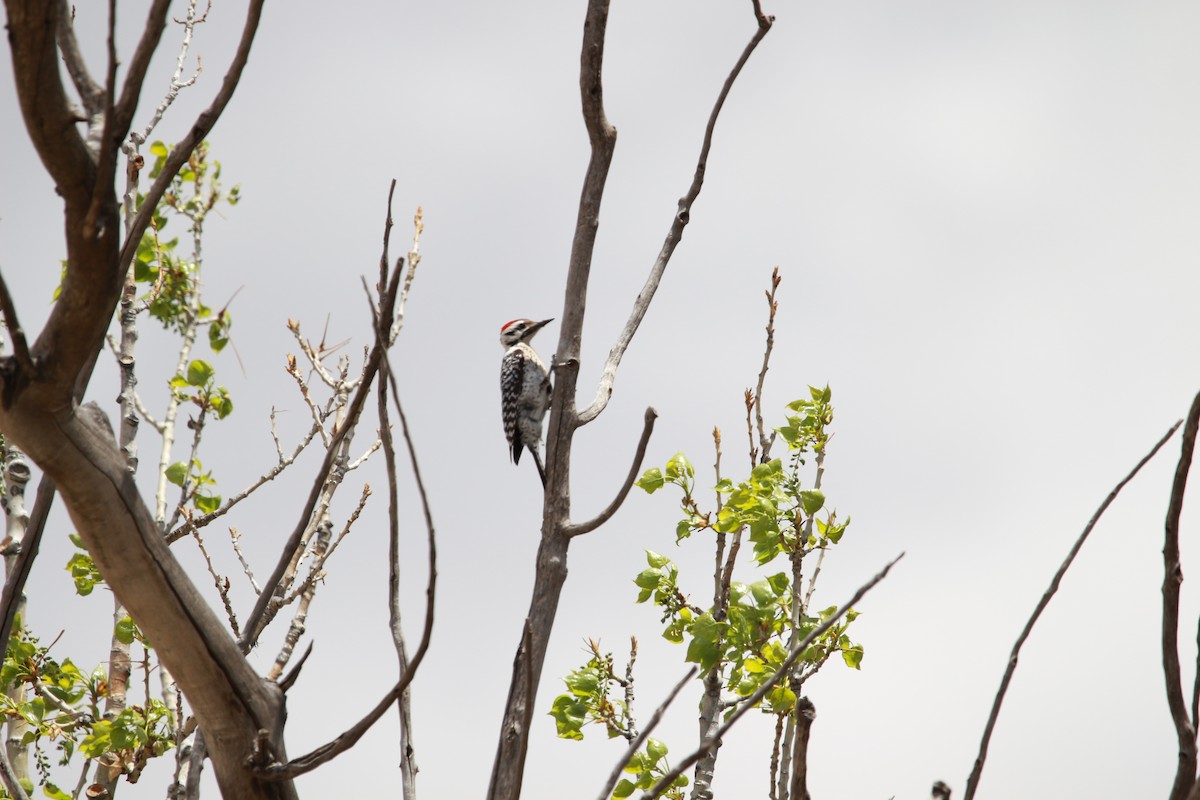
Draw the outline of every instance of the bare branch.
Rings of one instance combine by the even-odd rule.
[[[235,613],[232,606],[229,596],[230,583],[228,578],[218,573],[206,549],[199,531],[189,525],[190,530],[197,543],[215,587],[222,601],[234,637],[240,636],[240,631]]]
[[[683,234],[685,228],[690,221],[691,208],[702,190],[713,135],[718,117],[737,77],[760,42],[770,30],[775,17],[763,15],[758,0],[753,0],[758,29],[746,47],[726,79],[710,114],[692,182],[685,196],[681,198],[667,235],[644,286],[636,299],[630,317],[611,350],[606,361],[595,399],[589,406],[578,414],[577,425],[584,425],[596,418],[605,408],[611,396],[617,369],[626,350],[646,314],[669,261]]]
[[[15,617],[23,595],[23,589],[31,570],[33,561],[36,557],[47,518],[56,493],[55,484],[49,477],[43,475],[39,482],[35,498],[14,568],[7,578],[0,596],[0,640],[6,648],[12,633]]]
[[[275,440],[279,459],[276,465],[265,472],[239,493],[225,500],[219,508],[214,511],[195,518],[190,524],[197,529],[204,527],[227,513],[235,506],[268,482],[273,480],[294,463],[303,450],[310,444],[320,428],[315,424],[289,455],[282,455],[277,436]],[[167,542],[173,542],[188,534],[187,525],[182,525],[167,535]],[[273,409],[271,416],[272,420],[272,431],[274,436],[274,419],[275,413]]]
[[[304,665],[310,656],[313,650],[313,643],[311,640],[300,658],[287,674],[279,682],[280,689],[286,692],[295,684]]]
[[[391,378],[390,363],[386,358],[381,368],[385,379],[380,381],[377,392],[380,441],[383,448],[388,483],[389,563],[388,590],[389,614],[389,626],[396,651],[401,676],[408,670],[410,661],[403,631],[400,594],[400,568],[398,479],[395,461],[395,453],[388,409],[388,389]],[[401,791],[405,800],[412,800],[416,797],[415,778],[417,770],[412,742],[412,722],[408,690],[399,697]],[[384,242],[379,286],[386,286],[388,275],[388,236],[391,226],[391,202],[395,184],[394,179],[389,190],[387,223],[385,227]],[[376,315],[375,325],[377,332],[383,323]]]
[[[188,79],[183,79],[183,72],[196,23],[204,22],[211,7],[211,0],[203,13],[197,16],[197,0],[190,0],[184,20],[173,20],[184,28],[184,33],[176,59],[176,67],[167,91],[155,109],[149,121],[141,130],[131,132],[129,147],[133,148],[145,142],[161,120],[166,111],[178,96],[180,90],[194,84],[201,70],[199,64],[195,73]],[[137,152],[131,149],[126,152]]]
[[[383,344],[377,341],[371,351],[364,368],[363,375],[348,410],[345,422],[335,431],[296,527],[285,545],[275,569],[263,586],[263,590],[245,624],[244,635],[239,643],[245,653],[252,648],[259,634],[270,603],[300,545],[321,493],[327,476],[337,454],[339,446],[360,416],[373,380],[385,352]],[[397,271],[391,278],[384,300],[384,317],[391,315],[400,275]]]
[[[995,698],[982,738],[979,751],[967,783],[964,800],[971,800],[975,794],[986,758],[988,745],[994,728],[1009,684],[1017,666],[1019,651],[1031,632],[1036,622],[1056,592],[1063,577],[1097,522],[1122,489],[1161,448],[1182,424],[1182,420],[1175,424],[1113,489],[1097,509],[1074,544],[1043,595],[1014,645],[1003,677]]]
[[[114,137],[113,146],[119,144],[129,130],[135,113],[149,66],[153,56],[159,45],[166,26],[170,0],[156,0],[148,11],[142,35],[126,68],[125,78],[120,99],[116,104],[112,130]],[[114,102],[112,90],[108,97],[110,104]],[[156,200],[151,205],[151,209],[158,204]]]
[[[410,457],[427,524],[429,555],[429,578],[426,591],[427,603],[422,639],[407,669],[396,684],[364,718],[330,742],[284,765],[273,765],[261,768],[260,773],[265,780],[276,781],[290,779],[310,771],[333,759],[353,746],[404,692],[415,675],[428,649],[433,627],[437,570],[436,536],[424,486],[419,470],[406,419],[399,404],[393,383],[393,397],[409,449]]]
[[[660,722],[666,710],[673,702],[684,686],[688,684],[697,673],[697,667],[693,666],[674,687],[655,711],[640,734],[630,743],[626,751],[616,765],[598,796],[598,800],[607,800],[611,795],[625,767],[636,754],[649,736]]]
[[[73,22],[67,0],[59,0],[60,5],[57,35],[57,42],[63,61],[81,99],[87,116],[92,117],[103,111],[105,93],[102,87],[93,80],[87,68],[74,33]]]
[[[4,322],[9,334],[16,363],[25,380],[32,378],[35,372],[35,368],[23,328],[20,324],[13,299],[6,281],[0,273],[0,310],[3,314]],[[14,381],[13,376],[5,379],[5,392],[11,392],[10,383]]]
[[[657,414],[653,407],[648,407],[644,415],[644,427],[636,449],[634,458],[629,473],[613,501],[596,517],[586,522],[568,526],[564,531],[565,535],[572,537],[591,532],[605,523],[618,511],[638,477],[643,462],[649,439],[652,433]]]
[[[1182,687],[1178,641],[1180,586],[1183,580],[1179,541],[1179,523],[1200,420],[1200,394],[1196,394],[1183,429],[1181,451],[1174,478],[1165,524],[1162,636],[1162,657],[1168,704],[1177,734],[1179,749],[1177,770],[1169,800],[1184,800],[1197,782],[1197,748],[1195,722],[1189,718]]]
[[[764,698],[789,671],[791,667],[807,648],[837,622],[876,585],[886,577],[892,567],[905,556],[901,553],[865,584],[861,586],[848,602],[843,605],[829,618],[819,625],[790,651],[788,656],[775,671],[754,693],[747,697],[740,707],[710,736],[706,737],[700,747],[683,760],[642,796],[640,800],[652,800],[658,797],[671,786],[674,780],[704,755],[717,747],[725,733]]]

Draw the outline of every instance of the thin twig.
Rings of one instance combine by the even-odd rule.
[[[778,265],[773,270],[770,290],[765,292],[769,308],[769,315],[766,330],[766,341],[762,364],[754,394],[755,415],[761,451],[761,461],[765,463],[769,461],[771,448],[775,439],[774,431],[769,439],[765,434],[762,410],[763,389],[774,342],[774,326],[778,303],[776,299],[776,293],[781,281]]]
[[[843,605],[830,617],[818,626],[794,648],[776,670],[712,735],[705,738],[701,745],[642,796],[640,800],[653,800],[658,797],[687,769],[695,763],[706,753],[717,747],[725,733],[764,698],[789,671],[792,665],[810,645],[835,624],[876,585],[886,577],[892,567],[905,556],[901,553],[865,584],[861,586],[848,602]]]
[[[334,434],[297,524],[286,544],[274,570],[263,586],[263,590],[245,624],[244,635],[239,643],[244,652],[248,652],[258,637],[270,602],[301,543],[341,443],[360,415],[370,389],[371,383],[385,354],[383,343],[377,341],[370,353],[360,382],[350,405],[345,421]],[[391,278],[385,297],[385,316],[391,314],[400,275],[398,271]]]
[[[594,518],[585,522],[568,526],[564,530],[565,535],[572,537],[581,535],[593,531],[609,520],[620,508],[638,477],[657,415],[654,407],[647,407],[644,416],[644,427],[636,449],[629,473],[613,501],[599,514]]]
[[[1009,684],[1017,666],[1019,651],[1031,632],[1036,622],[1058,589],[1060,582],[1084,543],[1104,512],[1115,499],[1121,490],[1162,447],[1182,424],[1180,419],[1168,431],[1122,480],[1117,484],[1097,509],[1074,544],[1043,595],[1014,645],[1007,666],[985,727],[978,753],[965,790],[964,800],[970,800],[974,797],[986,758],[988,745],[994,728]]]
[[[67,0],[58,0],[60,7],[58,14],[59,20],[57,34],[57,43],[65,66],[82,100],[86,115],[90,118],[103,111],[104,91],[92,78],[81,53],[75,33]]]

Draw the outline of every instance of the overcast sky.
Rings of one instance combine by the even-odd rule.
[[[825,486],[830,502],[854,522],[822,571],[816,603],[836,605],[901,550],[908,556],[862,604],[852,634],[867,650],[859,673],[832,662],[807,688],[818,712],[810,752],[811,791],[817,798],[923,798],[939,778],[961,795],[1009,648],[1095,506],[1185,410],[1200,386],[1196,213],[1200,212],[1200,10],[1193,2],[873,0],[825,4],[766,2],[778,20],[737,83],[716,132],[705,189],[653,306],[620,371],[609,411],[579,435],[571,477],[578,519],[604,506],[625,473],[647,404],[660,414],[646,466],[685,450],[709,481],[712,426],[725,430],[727,471],[746,469],[741,394],[757,374],[770,269],[783,271],[778,335],[765,406],[774,422],[808,384],[831,384],[837,412]],[[203,275],[210,306],[232,302],[236,350],[213,359],[237,409],[211,431],[201,458],[229,495],[273,463],[267,412],[279,406],[285,444],[300,436],[307,414],[283,369],[289,316],[357,358],[370,336],[359,275],[376,275],[387,184],[397,178],[394,243],[407,241],[412,209],[425,207],[424,257],[393,360],[431,494],[442,556],[434,648],[413,686],[419,787],[424,797],[479,797],[487,786],[511,663],[529,598],[541,499],[533,464],[509,465],[498,410],[499,325],[514,317],[559,317],[576,202],[588,152],[578,107],[577,71],[584,2],[270,3],[240,88],[209,140],[244,202],[209,224]],[[1158,651],[1162,523],[1179,443],[1173,441],[1110,508],[1027,645],[991,746],[980,798],[1155,797],[1167,793],[1177,759]],[[608,116],[620,133],[605,203],[588,303],[580,393],[585,398],[647,272],[693,170],[705,120],[722,80],[755,29],[749,1],[613,2],[604,72]],[[590,636],[621,655],[631,634],[639,636],[638,718],[645,719],[684,670],[683,650],[660,639],[657,611],[633,604],[645,547],[674,557],[697,603],[709,592],[709,543],[673,544],[675,497],[636,492],[610,525],[576,541],[535,715],[526,798],[594,797],[622,748],[595,729],[583,744],[557,740],[547,710]],[[335,511],[344,518],[365,479],[378,494],[334,560],[308,620],[315,651],[289,701],[289,753],[298,756],[354,723],[395,680],[395,658],[387,630],[383,474],[356,472]],[[0,262],[28,330],[44,322],[64,254],[61,207],[20,122],[7,58],[0,74]],[[29,620],[46,641],[67,628],[54,653],[88,668],[107,657],[108,598],[69,598],[67,516],[58,513],[31,582]],[[391,714],[353,751],[299,783],[307,796],[385,796],[398,791],[396,723]],[[294,523],[316,462],[313,453],[232,520],[261,576]],[[156,134],[174,141],[216,91],[241,26],[242,4],[218,0],[192,46],[205,68]],[[750,715],[720,751],[718,797],[766,796],[771,720]],[[412,644],[423,612],[425,533],[407,487],[404,577]],[[142,344],[141,390],[161,410],[173,343],[147,326]],[[679,757],[694,746],[697,684],[657,733]],[[169,81],[179,31],[171,30],[145,88],[140,126]],[[1199,596],[1185,583],[1182,661],[1191,680]],[[79,30],[100,74],[104,20],[79,3]],[[143,4],[122,5],[121,57],[131,56]],[[219,528],[207,544],[237,585],[241,573]],[[93,397],[116,415],[114,369],[95,379]],[[1195,520],[1184,514],[1185,576],[1195,575]],[[143,480],[148,487],[157,443],[142,426]],[[162,797],[160,771],[121,796]],[[282,631],[274,628],[256,663],[268,666]],[[559,330],[553,324],[535,342],[548,358]],[[243,580],[236,595],[244,617],[253,599]],[[182,541],[178,557],[198,567],[194,544]]]

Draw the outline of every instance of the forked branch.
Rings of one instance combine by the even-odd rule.
[[[765,15],[758,0],[754,0],[753,5],[758,28],[727,77],[710,114],[704,135],[701,150],[691,184],[686,193],[680,200],[666,238],[652,267],[648,279],[636,299],[630,317],[606,359],[595,400],[578,414],[578,424],[582,426],[593,420],[604,410],[611,396],[617,369],[633,337],[645,316],[660,283],[668,263],[690,220],[691,209],[702,189],[716,123],[725,102],[738,76],[758,45],[769,31],[774,21],[774,17]]]

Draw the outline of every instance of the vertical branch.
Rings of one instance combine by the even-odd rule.
[[[1164,564],[1162,634],[1161,642],[1163,666],[1169,710],[1176,730],[1179,750],[1177,769],[1169,800],[1185,800],[1196,783],[1198,757],[1195,726],[1190,718],[1183,694],[1178,641],[1180,586],[1183,580],[1179,539],[1179,525],[1188,476],[1192,460],[1200,417],[1200,394],[1196,394],[1183,429],[1181,451],[1174,478],[1165,524]]]
[[[790,800],[811,800],[807,788],[807,752],[812,725],[816,716],[815,708],[810,700],[806,697],[802,697],[797,701],[794,716],[797,722],[797,727],[791,759],[794,770],[789,789]]]
[[[400,596],[400,571],[398,500],[398,482],[395,459],[395,452],[389,415],[388,386],[392,379],[390,364],[385,357],[380,368],[380,380],[377,390],[377,413],[388,481],[389,562],[388,594],[389,598],[389,624],[398,660],[399,674],[402,679],[411,667],[403,632]],[[416,800],[415,778],[418,770],[412,744],[411,694],[407,686],[399,697],[401,793],[404,800]],[[419,237],[423,226],[419,209],[413,223],[416,228],[407,279],[401,289],[402,299],[394,322],[386,335],[387,344],[393,343],[402,326],[404,302],[410,289],[415,265],[411,258],[418,258]],[[392,200],[396,182],[393,178],[389,189],[380,268],[379,291],[389,284],[389,243],[392,226]],[[377,342],[385,340],[385,329],[390,323],[377,313],[374,320]],[[397,271],[403,267],[402,259],[396,264]]]
[[[775,438],[774,432],[769,439],[765,434],[762,412],[762,401],[764,384],[774,343],[774,326],[778,303],[776,299],[776,293],[781,281],[778,265],[773,270],[770,289],[765,292],[768,303],[769,311],[768,322],[766,328],[766,341],[762,365],[754,394],[754,410],[758,435],[761,451],[761,461],[765,463],[769,461],[771,448]]]
[[[13,446],[5,448],[3,479],[3,506],[6,518],[6,534],[2,550],[6,577],[6,590],[9,583],[13,583],[18,571],[18,563],[29,522],[29,516],[25,508],[25,489],[31,477],[31,470],[23,454]],[[5,764],[0,773],[0,777],[7,777],[10,772],[18,782],[29,778],[29,761],[28,746],[23,743],[23,736],[29,725],[21,716],[15,715],[7,720],[4,752]],[[16,682],[4,689],[9,700],[16,706],[26,701],[25,682]],[[25,613],[25,600],[23,594],[19,594],[15,602],[14,614],[23,618]],[[9,639],[7,634],[1,644],[7,650]]]
[[[546,487],[543,503],[542,536],[537,556],[533,590],[526,622],[529,637],[523,636],[513,668],[488,795],[489,800],[516,800],[519,796],[529,732],[527,725],[566,575],[569,540],[571,447],[575,430],[596,418],[607,405],[618,365],[648,309],[669,260],[690,218],[691,207],[701,190],[715,123],[736,77],[773,22],[753,0],[758,30],[727,77],[708,121],[697,167],[686,195],[681,198],[665,242],[636,301],[631,315],[608,356],[594,402],[581,412],[576,405],[580,350],[588,284],[599,223],[601,203],[618,133],[609,122],[604,109],[602,71],[610,0],[590,0],[586,12],[580,60],[580,88],[581,108],[590,144],[590,157],[581,192],[566,279],[558,347],[555,354],[555,384],[546,441]]]

